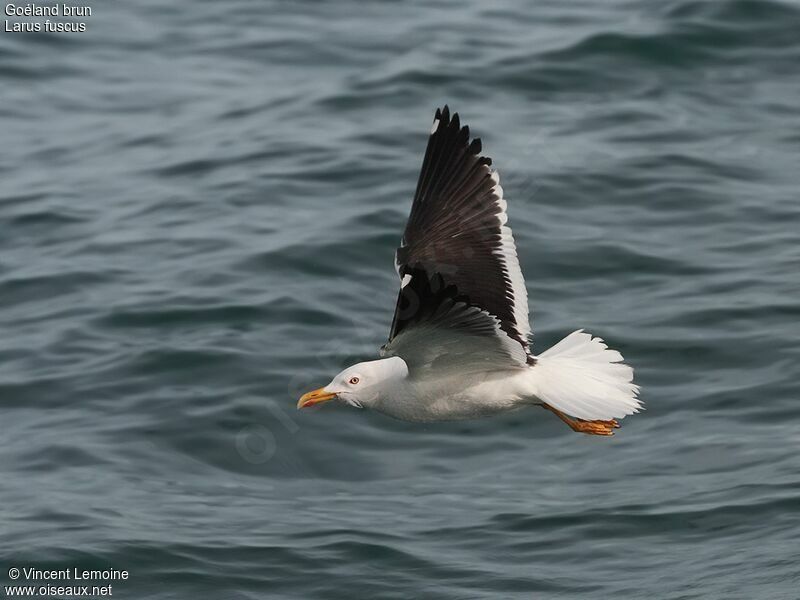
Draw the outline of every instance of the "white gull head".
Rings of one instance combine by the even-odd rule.
[[[409,373],[405,362],[402,358],[395,356],[387,358],[359,363],[347,368],[334,377],[330,383],[323,387],[303,395],[297,405],[298,409],[307,407],[334,399],[358,408],[374,406],[389,389],[403,382]]]

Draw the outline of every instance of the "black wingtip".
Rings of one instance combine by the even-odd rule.
[[[470,144],[468,151],[473,155],[477,156],[482,150],[482,145],[481,138],[474,138]]]
[[[467,126],[462,127],[459,113],[455,112],[451,112],[448,104],[446,104],[442,107],[436,109],[434,121],[439,121],[443,129],[448,129],[455,132],[459,132],[466,128],[468,138],[469,134],[469,130]]]
[[[437,127],[432,130],[432,134],[438,131],[450,133],[442,135],[455,135],[459,145],[468,145],[468,152],[474,156],[479,156],[482,151],[482,143],[480,138],[476,138],[470,141],[470,131],[467,125],[461,125],[459,113],[455,112],[451,114],[449,105],[445,104],[441,108],[437,108],[435,113],[434,122],[438,122]],[[491,165],[491,159],[483,159],[484,164]]]

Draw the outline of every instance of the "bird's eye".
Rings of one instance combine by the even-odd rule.
[[[350,378],[349,382],[351,385],[355,385],[359,383],[360,379],[358,379],[360,378],[355,376]]]

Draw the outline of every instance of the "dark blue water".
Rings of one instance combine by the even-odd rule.
[[[114,597],[165,599],[224,598],[798,598],[800,586],[800,69],[800,4],[741,0],[642,2],[446,2],[409,4],[338,2],[93,2],[85,34],[0,33],[0,579],[13,567],[127,569],[131,579],[114,585]],[[605,338],[634,365],[648,411],[627,419],[614,439],[577,435],[544,411],[524,411],[488,420],[421,426],[339,406],[297,414],[295,400],[351,362],[372,358],[387,336],[397,288],[392,256],[405,222],[434,108],[447,101],[481,138],[501,173],[531,302],[536,352],[581,326]]]

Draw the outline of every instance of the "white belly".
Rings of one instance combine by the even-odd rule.
[[[408,379],[386,391],[384,395],[372,408],[397,419],[412,421],[434,421],[468,419],[492,415],[535,403],[533,382],[528,369],[517,369],[506,371],[495,371],[464,376],[415,381]]]

